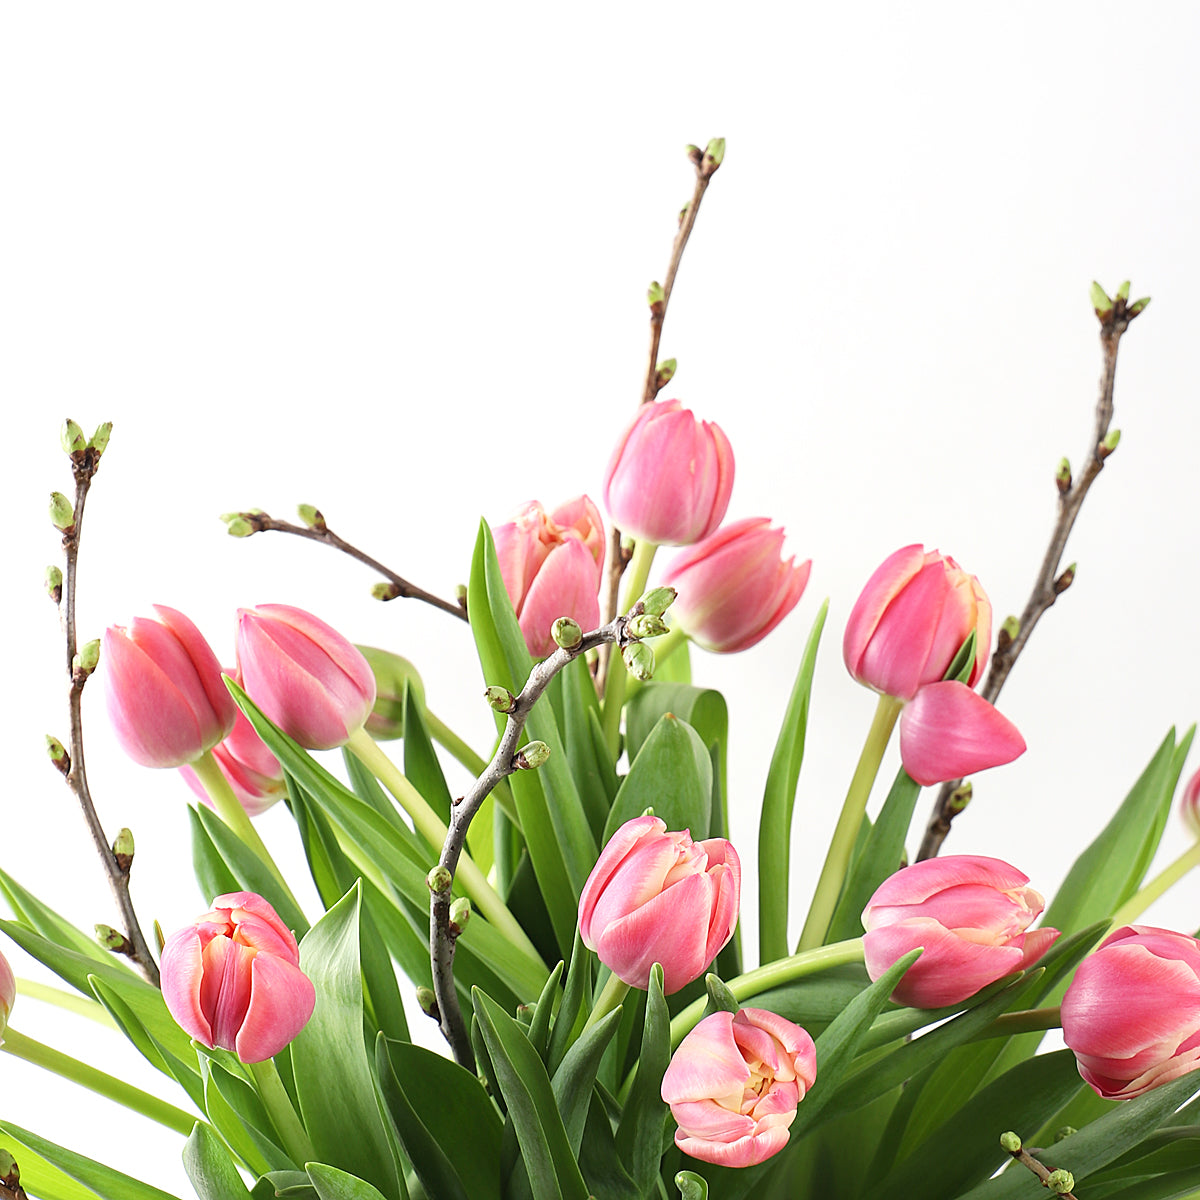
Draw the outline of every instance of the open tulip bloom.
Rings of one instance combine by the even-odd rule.
[[[1078,808],[1079,846],[1054,845],[1067,878],[1048,904],[1020,867],[989,854],[965,808],[973,774],[1058,745],[1053,729],[1018,729],[992,705],[1032,628],[1007,619],[996,639],[987,591],[951,557],[913,541],[878,565],[855,559],[861,594],[813,603],[823,564],[783,553],[783,526],[769,516],[724,520],[734,494],[734,448],[720,426],[659,395],[675,367],[651,360],[640,407],[590,413],[579,435],[544,437],[577,497],[550,509],[519,497],[542,489],[540,454],[523,454],[508,500],[485,497],[509,522],[481,521],[457,597],[439,596],[333,534],[316,508],[302,506],[303,529],[256,510],[225,515],[230,534],[303,533],[373,565],[387,617],[424,602],[478,658],[478,672],[400,618],[387,648],[360,651],[362,607],[323,619],[292,603],[247,606],[236,572],[224,572],[229,616],[215,644],[237,653],[228,678],[197,624],[172,607],[79,645],[74,614],[79,507],[56,492],[50,515],[68,553],[46,582],[63,618],[70,708],[49,757],[82,808],[114,897],[114,924],[77,929],[36,894],[57,880],[17,880],[23,855],[11,846],[0,886],[12,914],[2,931],[80,995],[17,980],[0,955],[1,1048],[141,1114],[180,1152],[200,1200],[451,1200],[794,1200],[799,1197],[1013,1200],[1051,1188],[1115,1200],[1195,1194],[1200,1054],[1200,945],[1191,934],[1137,924],[1141,911],[1200,864],[1200,838],[1174,863],[1148,879],[1192,741],[1171,731],[1121,803],[1121,787]],[[27,1129],[20,1086],[6,1086],[0,1110],[0,1194],[51,1200],[183,1200],[70,1149],[64,1128]],[[187,813],[189,847],[102,826],[121,798],[88,786],[82,749],[87,737],[113,736],[140,768],[180,767],[200,798]],[[101,1016],[160,1074],[146,1089],[14,1030],[8,1020],[18,988],[58,1006],[63,1024]],[[690,645],[730,653],[766,642],[793,685],[786,705],[756,691],[751,711],[734,710],[699,678],[710,662]],[[1009,826],[1040,839],[1047,784],[1035,773],[1007,797],[980,787],[974,806],[1003,804]],[[878,696],[865,736],[813,698],[814,675]],[[1096,288],[1110,404],[1117,340],[1145,304]],[[110,436],[67,422],[62,436],[82,502]],[[429,711],[425,692],[490,705],[496,728],[467,737]],[[802,771],[806,746],[818,744],[847,780],[842,809]],[[1027,605],[1035,621],[1074,578],[1049,554]],[[779,729],[770,761],[744,761],[728,734],[751,723]],[[820,876],[796,869],[790,848],[834,824]],[[724,159],[723,139],[687,153],[704,188]],[[787,615],[813,628],[799,661],[786,662]],[[1199,832],[1200,776],[1194,765],[1179,808]],[[273,843],[304,852],[309,880],[279,869]],[[681,545],[660,586],[647,589],[656,546]],[[159,807],[189,800],[182,780],[160,771]],[[85,689],[97,671],[111,724],[92,720]],[[875,779],[897,724],[901,767],[893,781]],[[1060,512],[1075,520],[1081,498],[1059,468]],[[650,289],[655,348],[671,287]],[[820,652],[822,636],[840,641],[848,677]],[[1068,1049],[1040,1053],[1041,1033],[1061,1026]],[[118,1149],[135,1136],[106,1117],[105,1144]],[[1086,478],[1117,445],[1105,424]],[[506,414],[484,436],[516,445]],[[820,504],[776,516],[796,531]],[[730,835],[750,822],[758,806],[757,846]],[[147,854],[174,869],[138,875]],[[740,926],[743,899],[758,919]]]

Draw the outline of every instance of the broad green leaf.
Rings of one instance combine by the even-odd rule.
[[[596,1197],[606,1200],[647,1200],[629,1175],[617,1154],[610,1115],[601,1096],[600,1088],[595,1088],[592,1093],[588,1111],[584,1137],[581,1145],[579,1162],[588,1186]]]
[[[621,786],[608,817],[603,838],[605,844],[623,823],[640,815],[649,807],[664,821],[668,830],[689,830],[701,841],[700,831],[709,830],[712,798],[712,771],[708,751],[700,737],[687,722],[668,713],[661,718],[641,745]]]
[[[1200,1166],[1200,1125],[1161,1127],[1135,1147],[1102,1170],[1088,1176],[1088,1193],[1096,1191],[1100,1185],[1116,1181],[1122,1182],[1143,1177],[1182,1171],[1188,1168]]]
[[[189,806],[189,826],[191,831],[193,872],[201,895],[208,902],[219,895],[241,890],[237,880],[226,862],[209,837],[197,814],[195,807]]]
[[[769,767],[759,823],[759,901],[760,961],[764,964],[789,956],[787,928],[788,904],[790,894],[790,841],[795,798],[804,752],[811,688],[817,652],[829,604],[827,598],[817,614],[800,664]]]
[[[250,1194],[224,1146],[211,1128],[199,1121],[184,1146],[183,1157],[184,1167],[200,1200],[250,1200]]]
[[[685,1170],[676,1174],[674,1178],[675,1185],[679,1191],[681,1200],[707,1200],[709,1192],[708,1185],[704,1178],[690,1171]]]
[[[326,1164],[313,1163],[307,1165],[307,1173],[314,1186],[320,1200],[386,1200],[385,1196],[371,1184],[353,1175]]]
[[[644,1192],[648,1192],[654,1179],[658,1174],[668,1109],[661,1097],[661,1082],[671,1057],[670,1019],[663,991],[663,969],[657,962],[651,969],[645,1005],[645,1014],[637,1073],[625,1104],[616,1135],[616,1144],[621,1160],[636,1184]]]
[[[586,1200],[588,1192],[568,1140],[544,1065],[519,1026],[488,997],[477,990],[473,994],[476,1018],[514,1127],[535,1200]]]
[[[300,945],[300,965],[316,988],[316,1005],[311,1019],[290,1046],[298,1101],[304,1124],[320,1161],[352,1169],[390,1195],[399,1191],[391,1150],[376,1104],[372,1068],[363,1042],[363,1007],[359,949],[360,888],[356,885],[310,929]]]

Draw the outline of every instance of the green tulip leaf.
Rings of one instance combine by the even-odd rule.
[[[657,962],[651,970],[645,1005],[645,1015],[637,1071],[616,1132],[616,1146],[622,1162],[639,1188],[646,1194],[659,1171],[668,1108],[661,1096],[661,1082],[670,1060],[670,1018],[663,992],[663,969]]]
[[[685,1170],[677,1173],[674,1178],[674,1183],[679,1191],[681,1200],[707,1200],[709,1192],[708,1185],[704,1178],[690,1171]]]
[[[200,1200],[250,1200],[250,1193],[220,1140],[209,1126],[198,1122],[184,1146],[183,1157],[184,1167]]]
[[[583,944],[581,935],[576,931],[570,963],[564,985],[563,998],[554,1022],[546,1061],[548,1070],[553,1075],[557,1070],[574,1038],[581,1032],[582,1022],[581,1013],[585,996],[592,996],[592,955]]]
[[[306,1167],[308,1177],[312,1182],[320,1200],[386,1200],[385,1196],[373,1185],[353,1175],[326,1164],[312,1163]]]

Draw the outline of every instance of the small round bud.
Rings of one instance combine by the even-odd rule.
[[[419,1006],[426,1015],[436,1020],[440,1020],[440,1016],[435,993],[430,987],[420,986],[416,990],[416,999]]]
[[[1055,595],[1059,595],[1066,591],[1073,583],[1075,578],[1077,563],[1072,563],[1066,568],[1054,583],[1053,588]]]
[[[131,830],[124,826],[119,832],[112,845],[113,854],[121,871],[127,874],[131,866],[135,851],[134,840]]]
[[[622,648],[622,659],[628,671],[633,677],[641,682],[645,682],[652,677],[654,668],[654,657],[653,650],[643,642],[632,642]]]
[[[400,589],[395,583],[387,581],[379,581],[371,587],[371,594],[374,599],[380,601],[385,602],[393,600],[399,597],[400,593]]]
[[[973,796],[973,784],[968,780],[953,791],[949,799],[949,805],[952,812],[958,814],[965,810]]]
[[[1064,456],[1060,461],[1056,472],[1055,481],[1059,492],[1064,494],[1070,490],[1072,482],[1072,474],[1069,460]]]
[[[75,657],[78,661],[78,670],[85,676],[94,672],[99,662],[101,644],[99,639],[93,639],[83,644]]]
[[[111,435],[113,424],[110,420],[99,425],[90,439],[89,446],[95,452],[96,456],[101,456],[107,448]]]
[[[83,452],[87,446],[87,440],[82,429],[74,420],[67,418],[63,423],[60,432],[60,443],[65,453],[73,455]]]
[[[451,933],[461,934],[470,920],[472,913],[470,900],[466,897],[459,897],[452,901],[449,912],[449,918]]]
[[[659,389],[666,386],[673,378],[677,369],[677,360],[673,357],[658,364],[656,368],[656,377],[655,375],[656,387]]]
[[[710,140],[706,148],[701,167],[702,173],[710,175],[716,171],[722,164],[726,150],[726,138],[715,138]]]
[[[56,491],[51,494],[49,513],[53,526],[65,533],[74,527],[74,514],[73,507],[69,499],[62,493]]]
[[[660,636],[667,633],[669,629],[662,617],[648,612],[644,612],[631,618],[627,626],[629,636],[640,639]]]
[[[1044,1182],[1046,1187],[1053,1193],[1062,1195],[1072,1191],[1075,1185],[1073,1174],[1069,1171],[1061,1168],[1051,1172]]]
[[[696,166],[700,165],[703,159],[703,151],[697,146],[693,144],[688,144],[685,148],[685,152],[687,156]]]
[[[1064,1125],[1057,1130],[1053,1139],[1055,1143],[1059,1142],[1073,1135],[1077,1132],[1076,1128],[1070,1125]]]
[[[468,590],[466,586],[462,584],[457,584],[454,589],[456,602],[465,610],[467,606]]]
[[[663,310],[665,302],[665,293],[661,283],[657,281],[653,281],[650,285],[647,291],[647,302],[653,314],[660,314]]]
[[[1010,1154],[1018,1154],[1022,1148],[1022,1140],[1015,1132],[1009,1131],[1001,1134],[1000,1139],[1000,1144],[1005,1151]]]
[[[59,739],[50,735],[46,735],[45,740],[48,755],[51,761],[64,776],[70,773],[71,766],[69,754]]]
[[[308,528],[322,531],[327,528],[323,514],[315,506],[307,504],[300,504],[297,509],[300,519]]]
[[[485,698],[490,707],[501,713],[510,713],[515,706],[515,698],[508,689],[497,685],[491,685],[485,691]]]
[[[1098,316],[1104,318],[1110,313],[1113,307],[1113,302],[1098,282],[1093,281],[1090,288],[1089,295],[1092,305]]]
[[[61,569],[57,566],[51,565],[46,568],[44,576],[44,585],[47,593],[53,602],[57,604],[61,599],[63,583],[63,577]]]
[[[1119,444],[1121,437],[1121,431],[1118,429],[1111,429],[1102,440],[1098,449],[1098,456],[1102,461],[1114,452]]]
[[[551,628],[551,634],[554,641],[560,648],[572,649],[580,644],[583,634],[580,624],[570,618],[564,617],[555,620]]]
[[[659,586],[646,593],[641,602],[645,612],[657,616],[663,615],[677,597],[678,593],[673,587],[665,586]]]
[[[1006,637],[1010,643],[1016,639],[1020,632],[1021,627],[1019,618],[1012,614],[1006,617],[1001,626],[1000,634]]]
[[[126,936],[105,923],[94,925],[96,939],[102,947],[115,953],[127,953],[131,948],[131,944]]]
[[[430,870],[426,878],[426,885],[432,893],[439,893],[448,892],[452,886],[453,876],[448,868],[439,864]]]
[[[530,770],[539,768],[549,759],[551,752],[549,747],[545,742],[536,740],[530,742],[514,755],[514,768],[521,770]]]
[[[240,513],[222,514],[221,518],[227,525],[227,531],[230,536],[238,538],[251,536],[256,531],[252,523]]]

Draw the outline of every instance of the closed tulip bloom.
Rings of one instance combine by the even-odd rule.
[[[557,648],[551,634],[551,626],[559,617],[571,617],[585,632],[599,626],[599,590],[604,549],[604,530],[599,511],[587,496],[580,496],[547,513],[536,500],[525,505],[514,520],[492,529],[501,573],[530,654],[537,658],[546,657]]]
[[[173,609],[155,605],[157,619],[133,618],[128,627],[112,626],[103,635],[100,670],[108,712],[122,749],[137,762],[148,767],[177,767],[196,760],[222,740],[232,729],[238,711],[224,684],[219,661],[197,628],[187,617]]]
[[[874,573],[855,604],[846,627],[843,647],[845,664],[855,679],[878,692],[905,700],[911,700],[922,685],[942,681],[959,649],[973,630],[977,636],[975,658],[968,684],[973,688],[984,671],[990,651],[991,605],[976,577],[967,575],[952,558],[913,544],[896,551]]]
[[[1190,779],[1185,788],[1182,797],[1180,813],[1185,823],[1194,835],[1200,839],[1200,769]]]
[[[717,424],[700,421],[676,399],[643,404],[616,446],[606,471],[603,498],[611,518],[625,534],[656,544],[689,545],[713,534],[724,517],[734,480],[734,454],[727,438]]]
[[[740,860],[732,845],[724,838],[693,842],[688,832],[668,832],[664,822],[656,816],[642,816],[623,823],[608,841],[583,888],[579,909],[579,926],[584,944],[625,983],[645,990],[653,963],[663,965],[665,994],[672,994],[699,976],[731,937],[737,920],[740,895]]]
[[[260,1062],[275,1055],[294,1039],[307,1022],[315,1005],[314,985],[300,969],[297,941],[267,901],[254,893],[240,892],[216,897],[212,909],[166,939],[161,958],[162,995],[172,1016],[188,1034],[206,1046],[232,1050],[244,1063]]]
[[[782,559],[784,530],[771,528],[769,518],[750,518],[734,522],[678,554],[670,563],[665,580],[679,592],[671,610],[676,623],[699,645],[713,652],[735,652],[749,648],[766,636],[795,607],[804,591],[811,569],[811,559],[795,566],[795,558]]]
[[[10,965],[4,956],[0,953],[0,1045],[3,1044],[3,1033],[7,1025],[9,1015],[15,1002],[16,994],[16,981]]]
[[[816,1055],[813,1040],[804,1029],[771,1012],[747,1007],[734,1014],[722,1010],[702,1019],[682,1041],[664,1075],[660,1091],[678,1126],[674,1143],[691,1158],[738,1169],[762,1162],[786,1146],[798,1104],[816,1080]]]
[[[924,951],[900,981],[891,999],[913,1008],[935,1008],[958,1003],[1006,975],[1033,965],[1059,935],[1057,929],[1026,930],[1044,909],[1043,896],[1028,886],[1029,878],[1001,859],[964,855],[924,860],[895,873],[875,892],[862,915],[865,964],[873,981],[908,952],[922,946]]]
[[[1124,926],[1109,936],[1096,952],[1084,959],[1063,999],[1061,1013],[1064,1040],[1076,1057],[1081,1076],[1103,1099],[1129,1100],[1200,1067],[1200,942],[1185,934],[1150,926]]]
[[[238,668],[246,692],[265,715],[302,746],[311,749],[328,749],[343,745],[365,722],[375,700],[375,678],[363,655],[337,631],[304,610],[285,605],[269,604],[239,611],[237,646]]]

